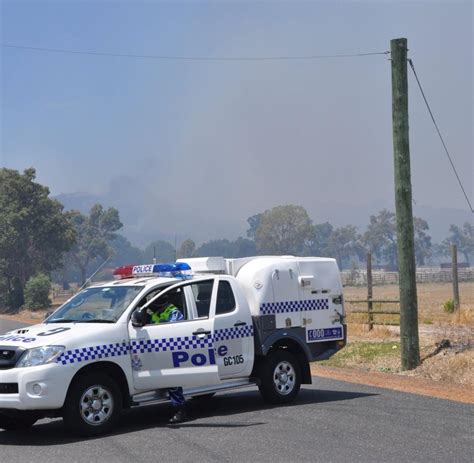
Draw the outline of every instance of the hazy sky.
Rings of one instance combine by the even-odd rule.
[[[302,204],[317,223],[325,219],[326,210],[341,206],[376,212],[375,204],[393,204],[390,60],[384,55],[339,59],[296,61],[180,61],[66,54],[2,48],[1,139],[0,166],[18,169],[35,166],[39,181],[51,187],[52,194],[86,192],[103,196],[124,209],[128,228],[142,231],[215,237],[245,231],[247,217],[279,204]],[[324,2],[76,1],[3,1],[1,42],[26,46],[112,53],[214,57],[301,56],[387,51],[392,38],[407,37],[412,59],[472,203],[473,180],[473,2],[382,2]],[[468,209],[410,73],[410,133],[414,200],[421,206]]]

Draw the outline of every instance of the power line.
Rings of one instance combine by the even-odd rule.
[[[390,51],[347,54],[321,55],[284,56],[237,57],[220,57],[184,56],[162,55],[150,55],[119,53],[111,53],[91,51],[85,51],[61,49],[37,47],[25,46],[5,43],[1,43],[0,46],[5,47],[26,50],[56,53],[101,56],[148,59],[167,60],[207,61],[277,61],[300,60],[310,60],[336,58],[344,58],[359,57],[377,55],[388,55]]]
[[[432,120],[440,139],[448,158],[463,193],[471,211],[474,212],[468,197],[455,167],[449,152],[444,141],[430,107],[424,92],[417,74],[415,70],[414,65],[412,59],[407,59],[413,72],[419,88],[428,110]]]

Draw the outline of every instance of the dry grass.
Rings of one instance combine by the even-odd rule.
[[[451,314],[445,312],[443,306],[445,302],[453,298],[451,283],[425,283],[417,285],[419,320],[421,324],[430,324],[441,323],[474,326],[474,282],[464,282],[459,284],[461,306],[459,311]],[[398,285],[374,286],[373,295],[373,299],[399,299],[399,289]],[[363,287],[344,287],[345,300],[362,300],[367,298],[367,289]],[[350,314],[353,309],[367,309],[367,304],[361,303],[354,304],[350,303],[346,303],[346,309],[349,315],[349,321],[356,322],[366,322],[367,318],[365,314]],[[391,311],[399,310],[398,304],[374,304],[374,310],[381,309]],[[398,316],[375,315],[377,321],[391,322],[398,321]]]
[[[361,303],[356,304],[346,303],[346,309],[348,316],[348,346],[327,363],[328,365],[353,367],[371,371],[388,371],[410,376],[417,376],[448,383],[461,385],[474,388],[474,282],[468,282],[459,284],[461,305],[459,310],[452,314],[445,311],[443,306],[446,301],[452,299],[452,283],[426,283],[417,285],[421,358],[423,359],[435,350],[437,343],[444,339],[448,339],[453,347],[443,350],[435,356],[428,358],[415,370],[408,372],[401,372],[400,352],[398,347],[399,335],[399,326],[375,325],[373,330],[368,331],[367,315],[350,313],[354,310],[367,309],[367,304]],[[396,285],[374,286],[373,299],[399,299],[399,287]],[[344,287],[345,300],[361,300],[367,298],[367,289],[362,287]],[[374,315],[375,321],[388,323],[399,322],[398,315]],[[400,309],[398,304],[374,304],[374,310],[396,311]],[[390,345],[398,346],[390,351]],[[346,355],[341,354],[347,350]]]
[[[420,376],[437,381],[462,385],[474,388],[474,349],[472,348],[461,351],[453,348],[445,350],[433,357],[426,359],[417,369],[410,372],[404,372],[404,374]]]
[[[373,329],[369,331],[367,324],[359,323],[350,323],[347,325],[348,329],[348,342],[361,341],[374,341],[387,342],[399,339],[399,329],[396,327],[392,327],[380,325],[375,325]]]
[[[26,323],[35,324],[40,324],[44,320],[45,316],[48,311],[47,310],[33,311],[27,310],[23,310],[16,314],[1,314],[1,318],[13,320]]]
[[[401,371],[400,345],[398,340],[386,341],[375,340],[365,341],[358,340],[350,343],[342,350],[328,360],[318,363],[324,366],[351,368],[359,370],[396,373],[406,376],[416,376],[440,382],[465,386],[474,389],[474,345],[457,345],[443,350],[430,358],[436,347],[434,344],[426,345],[421,348],[421,358],[424,359],[419,367],[414,370],[406,371]]]

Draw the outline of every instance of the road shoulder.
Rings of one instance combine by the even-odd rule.
[[[380,372],[366,372],[361,370],[345,368],[335,367],[320,366],[316,364],[311,364],[311,371],[312,375],[351,383],[367,385],[394,390],[444,399],[470,404],[474,404],[474,392],[471,388],[455,385],[432,381],[427,379]]]

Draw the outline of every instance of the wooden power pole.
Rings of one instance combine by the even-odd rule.
[[[414,246],[414,231],[412,207],[408,114],[407,50],[407,38],[391,39],[392,103],[393,142],[394,157],[395,191],[397,234],[397,247],[399,278],[400,304],[400,333],[402,370],[409,370],[417,367],[420,363],[419,348],[416,273]]]

